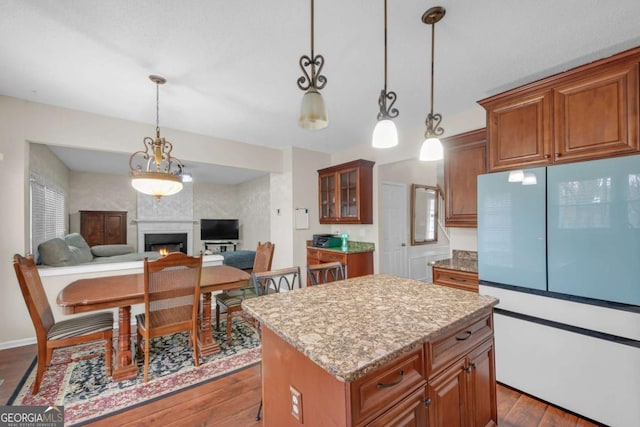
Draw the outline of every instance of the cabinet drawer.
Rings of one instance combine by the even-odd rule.
[[[319,251],[318,258],[320,262],[331,262],[338,261],[345,265],[347,264],[347,256],[348,255],[335,252],[327,251]]]
[[[374,371],[350,384],[351,396],[351,408],[353,425],[361,425],[371,421],[376,417],[407,397],[419,387],[424,387],[426,383],[424,372],[424,354],[422,348],[417,351],[393,361],[385,366]]]
[[[492,325],[492,318],[490,314],[481,319],[472,321],[466,324],[450,333],[435,339],[425,345],[427,362],[427,377],[430,378],[448,365],[468,352],[474,347],[493,334]]]
[[[444,269],[433,267],[433,283],[436,284],[443,285],[469,291],[478,292],[478,277],[477,273],[473,273],[447,269]]]

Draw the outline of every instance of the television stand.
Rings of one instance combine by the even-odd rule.
[[[228,241],[205,241],[204,244],[205,251],[209,245],[214,246],[218,246],[219,250],[219,252],[226,252],[228,246],[233,246],[233,251],[236,251],[237,243],[238,242]]]

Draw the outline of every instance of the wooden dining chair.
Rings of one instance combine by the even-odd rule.
[[[13,263],[17,278],[28,310],[36,332],[37,350],[37,364],[36,377],[32,387],[32,395],[38,393],[43,375],[50,365],[54,349],[72,346],[100,340],[105,340],[105,367],[106,375],[110,376],[112,372],[112,341],[114,320],[112,312],[100,312],[71,318],[67,320],[55,321],[36,265],[32,256],[26,257],[16,254]]]
[[[195,366],[199,366],[198,345],[198,321],[202,256],[193,257],[180,252],[174,252],[151,262],[145,258],[144,263],[144,300],[145,312],[136,316],[139,354],[144,354],[144,381],[148,382],[148,376],[150,352],[150,340],[156,337],[167,335],[183,331],[189,332],[192,347]]]
[[[335,262],[307,265],[307,269],[309,281],[308,285],[316,285],[345,279],[345,269],[340,261],[335,261]]]
[[[227,317],[226,332],[227,340],[231,340],[232,324],[232,317],[234,313],[242,310],[241,304],[244,299],[256,297],[255,289],[252,285],[247,287],[223,292],[215,296],[216,302],[216,330],[219,330],[219,326],[221,307],[226,309]],[[252,271],[257,273],[269,271],[271,268],[275,245],[271,242],[259,243],[257,247]]]

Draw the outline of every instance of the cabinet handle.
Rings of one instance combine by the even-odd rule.
[[[544,157],[546,159],[548,159],[552,156],[549,154],[545,154]]]
[[[562,153],[558,152],[556,152],[555,155],[555,157],[561,157],[562,155]]]
[[[427,405],[427,407],[430,406],[431,400],[429,398],[425,398],[423,401],[426,407]]]
[[[404,372],[402,371],[400,371],[400,375],[399,379],[391,383],[383,384],[384,383],[379,383],[377,384],[377,388],[380,389],[392,387],[398,384],[403,380]]]
[[[464,278],[460,278],[452,276],[451,276],[448,278],[454,281],[462,282],[466,282],[467,280]]]
[[[459,341],[464,341],[471,337],[472,333],[471,331],[467,331],[463,333],[466,335],[462,336],[456,336],[456,340]]]
[[[464,369],[467,373],[471,373],[473,369],[477,368],[476,367],[475,363],[472,362],[467,368],[464,368]]]

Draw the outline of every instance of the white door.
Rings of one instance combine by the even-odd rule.
[[[403,277],[407,277],[407,240],[408,236],[407,231],[407,185],[402,183],[383,182],[382,185],[381,209],[382,231],[381,241],[382,245],[382,261],[381,272],[384,273]]]

